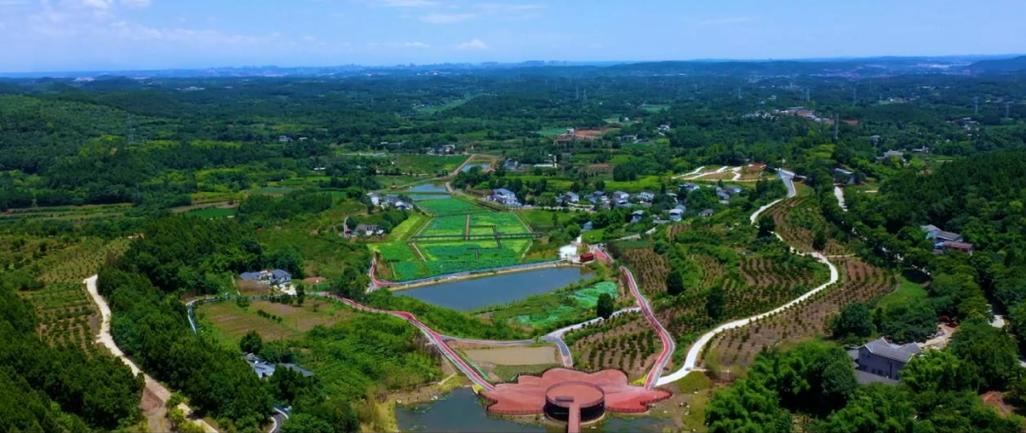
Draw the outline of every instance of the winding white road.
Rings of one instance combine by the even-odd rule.
[[[848,210],[846,205],[845,198],[843,190],[840,186],[835,185],[833,191],[834,195],[837,200],[838,204],[842,211],[847,212]]]
[[[829,267],[830,277],[827,282],[809,291],[797,298],[777,308],[751,317],[735,320],[721,325],[699,337],[688,350],[683,365],[676,371],[668,375],[660,377],[655,385],[662,386],[677,381],[685,377],[689,373],[698,369],[699,358],[707,346],[715,336],[725,331],[742,327],[758,320],[777,313],[802,302],[837,282],[839,278],[839,272],[836,266],[825,256],[818,252],[807,253],[797,252],[797,254],[810,256]],[[788,190],[787,197],[792,198],[796,196],[797,192],[793,182],[794,173],[782,169],[777,171]],[[760,214],[767,209],[783,200],[779,199],[755,211],[750,217],[750,223],[755,224]]]

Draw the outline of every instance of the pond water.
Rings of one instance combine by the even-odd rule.
[[[467,388],[459,388],[436,401],[412,406],[396,406],[396,416],[400,430],[404,432],[511,432],[515,433],[530,432],[565,432],[565,425],[518,422],[488,415],[483,405],[473,391]],[[668,420],[651,417],[625,417],[608,415],[605,419],[596,424],[583,426],[582,432],[652,432],[673,431],[673,424]]]
[[[471,163],[463,166],[462,171],[464,172],[468,172],[474,167],[478,167],[483,171],[488,170],[486,169],[490,168],[490,164],[488,163]]]
[[[558,289],[590,277],[591,271],[585,268],[567,267],[558,267],[496,275],[475,279],[441,283],[395,292],[398,296],[409,296],[436,305],[462,311],[474,310],[487,306],[510,303],[534,295]]]
[[[444,184],[434,183],[425,183],[423,184],[416,185],[407,189],[407,192],[416,193],[443,193],[447,192]]]

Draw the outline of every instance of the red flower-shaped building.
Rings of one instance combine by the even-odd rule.
[[[484,397],[494,402],[487,408],[490,413],[506,415],[531,415],[544,413],[550,418],[568,422],[568,432],[579,431],[580,423],[598,419],[607,411],[625,413],[641,413],[647,411],[651,404],[670,397],[670,392],[660,389],[650,389],[629,384],[627,375],[621,370],[607,370],[591,373],[562,368],[554,368],[544,372],[541,376],[520,375],[516,383],[498,384],[494,390],[481,392]]]

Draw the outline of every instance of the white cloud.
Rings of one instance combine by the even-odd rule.
[[[462,50],[480,50],[487,49],[488,45],[484,42],[479,39],[475,38],[474,39],[458,44],[455,48]]]
[[[414,48],[421,49],[430,48],[430,45],[426,43],[418,41],[412,41],[410,42],[406,42],[401,44],[402,47],[407,48]]]
[[[423,22],[433,24],[449,24],[463,22],[477,17],[477,14],[471,13],[434,13],[422,16],[418,19]]]

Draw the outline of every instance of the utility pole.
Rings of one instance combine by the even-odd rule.
[[[810,90],[809,88],[805,88],[805,93],[804,100],[805,98],[805,103],[808,104],[810,100]]]
[[[974,115],[978,116],[979,112],[979,98],[980,97],[976,96],[973,98],[974,106]]]
[[[575,86],[575,100],[580,100],[580,90],[579,86]]]
[[[740,100],[742,99],[742,96],[740,87],[737,87],[736,90],[737,99]]]

